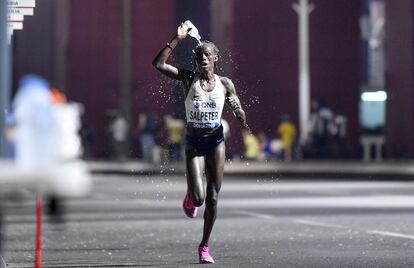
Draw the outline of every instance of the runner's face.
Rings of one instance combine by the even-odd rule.
[[[201,72],[205,72],[206,73],[211,71],[212,73],[214,70],[214,62],[217,61],[217,57],[214,52],[214,51],[211,46],[204,44],[202,45],[196,49],[195,54],[195,61],[197,69]]]

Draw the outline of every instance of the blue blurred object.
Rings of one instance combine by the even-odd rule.
[[[290,121],[291,119],[289,114],[283,114],[281,117],[281,121],[286,122],[286,121]]]
[[[20,90],[25,90],[35,88],[40,88],[49,89],[49,84],[46,80],[39,76],[34,74],[30,74],[22,77],[22,78],[20,81],[19,86]]]
[[[14,130],[16,127],[17,123],[14,115],[12,111],[8,110],[6,113],[5,124],[5,139],[4,156],[7,158],[11,159],[15,157],[15,135]]]
[[[16,120],[12,110],[8,110],[6,113],[6,117],[5,122],[6,126],[12,126],[16,125]]]

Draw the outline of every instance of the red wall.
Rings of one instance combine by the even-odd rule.
[[[131,100],[132,132],[135,127],[137,112],[144,107],[158,111],[162,116],[175,110],[174,82],[165,78],[151,67],[151,61],[158,51],[173,36],[179,21],[189,18],[197,25],[203,37],[217,43],[221,52],[218,73],[232,78],[247,113],[249,122],[254,131],[264,130],[273,137],[281,114],[290,113],[296,123],[298,122],[297,43],[297,16],[291,7],[294,0],[263,0],[247,1],[227,0],[225,8],[220,0],[133,0],[132,5],[132,96]],[[105,0],[70,0],[70,8],[67,51],[63,51],[67,57],[67,92],[69,99],[85,103],[86,112],[84,118],[95,128],[97,141],[95,156],[106,156],[109,152],[106,128],[109,121],[108,110],[118,108],[120,91],[119,68],[121,33],[121,1]],[[316,7],[310,16],[311,90],[311,95],[323,97],[334,110],[343,112],[349,117],[348,134],[353,147],[357,148],[358,128],[357,124],[360,63],[359,48],[359,20],[360,4],[358,0],[312,0]],[[28,17],[26,29],[16,34],[15,57],[15,74],[20,76],[23,72],[37,72],[49,79],[53,79],[53,39],[49,22],[57,19],[50,14],[52,1],[46,0],[35,9],[40,16]],[[227,111],[225,115],[232,127],[233,138],[229,147],[234,152],[238,154],[242,147],[239,123]],[[182,64],[191,66],[191,62],[187,62],[189,47],[194,46],[187,40],[174,51],[174,58]]]
[[[92,0],[88,1],[74,0],[71,3],[70,29],[68,59],[69,64],[68,71],[68,75],[69,87],[68,94],[70,98],[85,104],[85,109],[84,120],[90,123],[96,133],[96,142],[95,153],[100,156],[107,155],[109,151],[108,145],[106,141],[108,120],[107,109],[116,108],[118,104],[118,78],[119,74],[118,67],[119,61],[120,39],[119,35],[120,25],[120,12],[119,1],[103,0]]]
[[[385,133],[386,137],[386,153],[395,158],[412,158],[414,155],[414,145],[413,141],[414,129],[414,52],[414,1],[410,0],[404,0],[396,1],[386,0],[386,60],[387,64],[386,77],[386,87],[388,95],[386,111],[387,113]]]
[[[133,114],[136,116],[137,111],[144,107],[160,112],[161,115],[172,111],[172,104],[171,99],[173,95],[173,91],[174,84],[171,80],[167,79],[152,67],[151,63],[156,55],[174,35],[177,26],[175,20],[175,1],[151,0],[141,0],[139,1],[132,1],[132,12],[133,16],[132,23],[133,27],[132,40],[132,55],[133,59],[132,68],[134,89]]]
[[[361,62],[360,49],[360,33],[359,29],[360,1],[338,0],[333,1],[319,0],[313,0],[316,7],[311,16],[310,32],[311,36],[311,84],[312,96],[319,96],[325,99],[328,105],[336,112],[345,114],[348,120],[347,131],[347,136],[355,155],[359,144],[358,139],[359,135],[358,112],[360,85]]]
[[[257,0],[253,3],[249,1],[233,1],[234,17],[228,29],[233,40],[229,40],[220,47],[222,54],[220,65],[226,65],[224,74],[232,78],[247,113],[250,124],[255,131],[263,130],[270,136],[276,136],[275,130],[281,115],[285,113],[291,114],[295,122],[298,122],[297,45],[297,16],[291,6],[293,1]],[[118,66],[120,35],[120,7],[118,1],[102,0],[81,1],[73,0],[72,4],[69,48],[71,92],[82,102],[87,104],[87,117],[96,124],[95,128],[100,131],[99,144],[105,145],[105,129],[108,123],[105,111],[109,108],[116,108],[118,104]],[[316,8],[310,16],[311,90],[312,96],[323,97],[334,110],[345,113],[349,118],[348,134],[353,147],[357,146],[358,127],[357,123],[360,62],[359,53],[359,1],[338,0],[334,1],[314,0]],[[133,124],[137,113],[143,106],[159,111],[162,115],[172,111],[175,99],[173,94],[174,82],[164,78],[153,69],[150,63],[158,51],[172,36],[176,29],[176,14],[183,18],[190,17],[196,12],[199,16],[193,20],[202,32],[204,38],[210,38],[210,30],[207,24],[209,20],[214,20],[214,13],[186,10],[175,11],[175,1],[132,0],[133,28],[132,50],[133,58]],[[230,149],[236,152],[242,149],[240,131],[240,126],[227,111],[226,118],[230,121],[233,137]],[[107,148],[99,145],[98,155],[106,154]],[[192,3],[193,9],[198,7],[208,10],[204,2],[198,6]],[[185,1],[181,1],[180,5],[186,5]]]
[[[291,6],[294,1],[284,0],[279,1],[265,0],[257,0],[253,3],[249,1],[239,1],[234,5],[235,15],[233,28],[235,39],[232,55],[234,63],[233,79],[244,104],[251,125],[254,130],[264,130],[269,136],[276,136],[275,130],[282,114],[287,113],[291,114],[295,122],[298,123],[298,57],[297,16]],[[322,96],[334,111],[345,113],[348,118],[348,136],[353,147],[357,148],[358,122],[358,99],[360,70],[359,23],[360,1],[338,0],[333,1],[319,0],[312,0],[316,7],[310,16],[310,45],[311,97]],[[238,130],[238,124],[231,124]]]
[[[69,46],[68,56],[69,62],[68,74],[69,88],[68,92],[71,98],[85,104],[85,120],[90,123],[96,132],[96,143],[94,155],[102,157],[109,154],[107,129],[109,122],[108,110],[117,109],[119,105],[120,86],[119,77],[121,34],[121,1],[103,0],[71,0],[71,6]],[[151,62],[153,58],[174,31],[175,23],[174,1],[152,0],[132,1],[132,68],[132,86],[133,92],[131,101],[132,111],[131,135],[134,131],[137,114],[137,107],[144,105],[162,112],[171,109],[167,94],[158,94],[157,90],[161,90],[159,76],[152,67]]]

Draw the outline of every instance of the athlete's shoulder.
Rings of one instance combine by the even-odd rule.
[[[234,85],[231,79],[227,77],[223,76],[219,76],[221,82],[228,92],[229,91],[234,91],[235,89]]]

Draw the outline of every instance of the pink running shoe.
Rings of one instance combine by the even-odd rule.
[[[209,250],[208,246],[200,246],[198,250],[199,254],[199,262],[202,263],[214,263],[214,261],[213,257],[209,254]]]
[[[183,201],[183,209],[187,217],[188,216],[190,218],[195,218],[197,216],[197,212],[198,208],[194,206],[193,205],[188,197],[188,195],[187,193]]]

